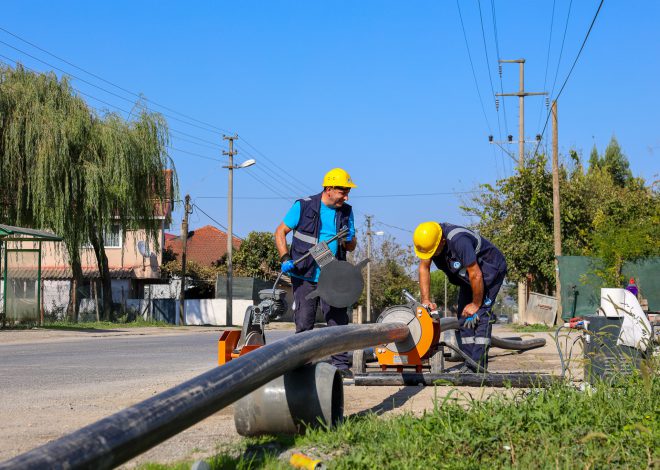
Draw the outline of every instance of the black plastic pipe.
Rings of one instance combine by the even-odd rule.
[[[531,388],[538,387],[548,387],[553,384],[561,382],[561,377],[553,376],[546,374],[524,373],[488,373],[484,374],[470,373],[386,373],[371,373],[355,375],[355,386],[389,386],[420,385],[431,386],[437,383],[459,386]]]
[[[114,468],[211,415],[273,379],[287,372],[310,362],[344,350],[353,350],[379,344],[405,340],[409,334],[409,328],[403,323],[351,325],[317,329],[291,336],[260,348],[146,400],[58,439],[0,464],[0,469],[82,469],[87,468],[96,469]]]

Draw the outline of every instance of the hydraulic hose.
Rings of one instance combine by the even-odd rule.
[[[533,338],[524,340],[520,340],[508,338],[502,338],[495,336],[491,336],[491,346],[505,349],[523,351],[527,351],[545,346],[546,340],[542,338]],[[459,323],[457,318],[453,317],[440,318],[440,325],[441,331],[454,330],[459,330]]]

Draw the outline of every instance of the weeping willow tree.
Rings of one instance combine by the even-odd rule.
[[[19,65],[16,69],[0,66],[0,187],[3,193],[0,206],[0,220],[17,225],[48,228],[63,237],[73,273],[73,292],[82,279],[81,248],[90,242],[95,253],[102,283],[103,317],[110,320],[112,316],[111,278],[104,243],[104,235],[115,224],[124,230],[144,228],[149,240],[158,248],[158,232],[162,221],[158,219],[176,187],[176,172],[166,182],[165,171],[171,164],[166,151],[168,140],[168,127],[161,115],[142,111],[129,122],[114,113],[100,116],[75,94],[66,78],[60,80],[53,74],[39,74],[27,71]],[[78,304],[73,300],[71,315],[77,320]]]

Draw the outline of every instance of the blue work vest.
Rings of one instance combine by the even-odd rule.
[[[460,237],[467,237],[470,241],[475,250],[477,262],[482,273],[485,288],[492,286],[501,276],[507,272],[507,267],[505,259],[499,249],[488,240],[477,233],[461,226],[445,223],[440,223],[446,243],[441,253],[431,259],[436,267],[447,274],[448,280],[455,285],[470,285],[467,269],[458,257],[455,250],[456,239]]]
[[[293,232],[290,254],[293,260],[298,259],[308,252],[311,247],[318,243],[318,239],[321,227],[320,208],[322,193],[317,194],[297,201],[300,205],[300,214],[299,221]],[[302,277],[309,278],[313,277],[316,266],[316,261],[311,256],[296,265],[293,273]],[[337,232],[343,227],[349,225],[349,220],[352,209],[350,205],[345,203],[340,208],[336,209],[335,220],[335,232]],[[336,258],[340,260],[346,260],[346,252],[341,243],[338,243]]]

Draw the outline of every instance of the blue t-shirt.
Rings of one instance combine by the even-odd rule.
[[[320,214],[321,224],[319,232],[319,241],[326,241],[336,235],[336,209],[327,206],[321,201],[320,208]],[[284,217],[283,222],[286,226],[293,230],[297,227],[300,217],[300,202],[296,201]],[[355,237],[355,232],[353,212],[350,212],[348,225],[349,233],[348,237],[351,239]],[[306,278],[292,274],[292,276],[317,282],[320,274],[320,269],[317,265],[313,278]],[[338,243],[336,240],[328,244],[330,250],[336,257],[338,247]]]

